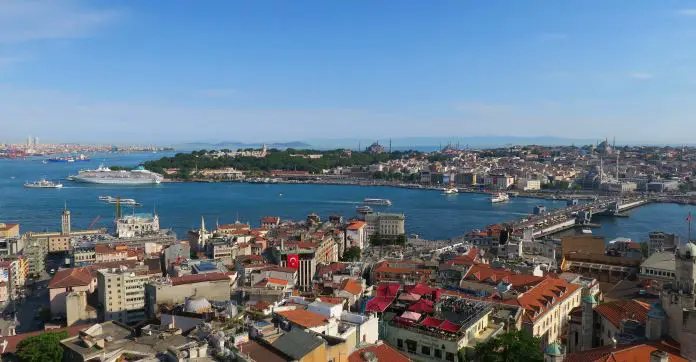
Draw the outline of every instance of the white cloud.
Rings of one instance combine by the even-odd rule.
[[[677,14],[683,16],[696,16],[696,8],[689,8],[687,9],[681,9],[676,11]]]
[[[629,76],[630,78],[638,80],[650,80],[655,78],[654,74],[646,72],[633,72],[629,74]]]
[[[38,40],[82,37],[90,35],[95,29],[116,19],[122,12],[111,9],[95,9],[88,6],[89,2],[74,0],[26,1],[0,0],[0,43],[19,43]]]

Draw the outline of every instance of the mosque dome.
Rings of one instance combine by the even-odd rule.
[[[687,242],[685,245],[681,246],[679,251],[680,255],[681,256],[685,258],[696,258],[696,244],[695,244],[691,242]]]
[[[186,301],[184,310],[189,313],[205,313],[210,311],[211,305],[207,299],[203,298],[195,299],[191,298]]]

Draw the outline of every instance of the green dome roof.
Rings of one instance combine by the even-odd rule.
[[[654,303],[651,307],[647,314],[648,317],[658,319],[662,319],[666,318],[666,314],[662,307],[660,303]]]
[[[589,295],[582,297],[583,302],[586,302],[595,304],[597,303],[594,297],[595,296]]]
[[[551,356],[561,356],[562,354],[560,345],[555,342],[549,345],[548,345],[544,352],[544,354]]]

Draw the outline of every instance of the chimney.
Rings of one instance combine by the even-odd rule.
[[[667,352],[659,350],[655,350],[650,353],[650,362],[668,362],[669,360],[669,355]]]

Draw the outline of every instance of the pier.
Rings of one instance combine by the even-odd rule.
[[[610,198],[603,198],[583,204],[571,205],[565,208],[550,211],[506,223],[510,229],[517,232],[532,228],[534,237],[537,238],[546,236],[578,226],[587,225],[591,225],[591,220],[593,216],[622,216],[622,212],[650,203],[652,200],[648,198],[639,198],[633,197],[620,199]]]

